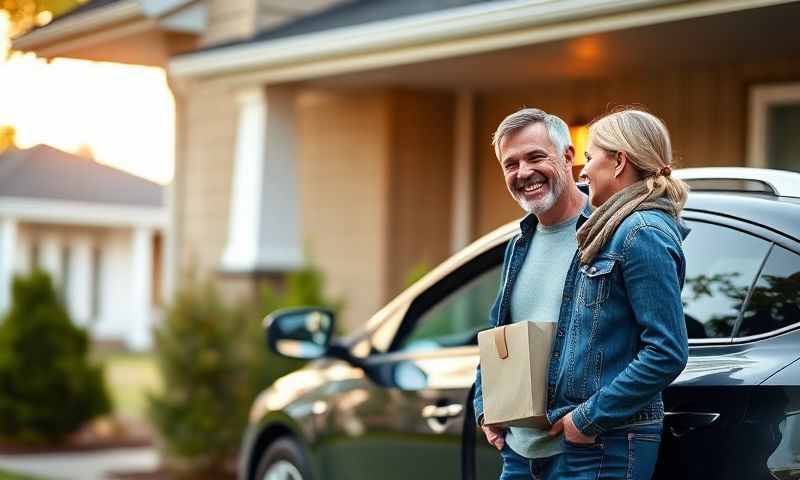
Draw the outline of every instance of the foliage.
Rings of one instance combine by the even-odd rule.
[[[41,26],[47,23],[54,17],[62,14],[86,2],[86,0],[0,0],[0,10],[4,10],[9,14],[11,22],[11,36],[13,37],[24,33],[37,26]]]
[[[0,435],[14,441],[33,443],[59,440],[96,416],[109,412],[111,408],[101,369],[88,362],[88,337],[85,331],[73,325],[63,305],[59,302],[49,276],[36,270],[27,278],[14,278],[12,306],[0,325]]]
[[[16,146],[16,131],[14,127],[7,125],[0,125],[0,153],[1,153],[11,148]]]
[[[238,447],[251,402],[258,393],[281,376],[302,366],[302,362],[281,357],[267,350],[261,319],[267,312],[284,307],[313,304],[338,309],[341,302],[329,302],[322,296],[323,278],[319,271],[310,266],[289,275],[282,291],[264,287],[257,302],[246,301],[234,306],[226,305],[211,282],[201,283],[187,276],[156,333],[156,354],[164,387],[161,393],[149,395],[149,416],[159,431],[169,465],[193,476],[221,471]]]
[[[422,261],[415,264],[411,268],[406,274],[404,281],[404,289],[412,285],[422,278],[431,271],[431,266],[426,262]]]
[[[216,289],[210,283],[199,284],[192,278],[187,278],[168,310],[166,317],[155,333],[156,355],[164,386],[163,392],[149,395],[149,416],[159,431],[168,462],[173,467],[182,466],[191,471],[221,471],[225,463],[235,452],[246,418],[247,404],[249,400],[247,361],[238,339],[245,325],[244,319],[223,304]]]

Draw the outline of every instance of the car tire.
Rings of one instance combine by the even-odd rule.
[[[273,442],[267,449],[260,460],[256,473],[255,480],[311,480],[311,476],[310,469],[300,446],[295,441],[290,438],[284,437]]]

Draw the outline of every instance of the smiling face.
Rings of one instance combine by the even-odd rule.
[[[552,142],[544,124],[539,121],[503,137],[498,147],[499,157],[507,188],[514,199],[524,210],[538,216],[550,210],[557,203],[567,184],[571,162],[566,160],[563,152],[559,152]]]
[[[581,177],[588,183],[590,191],[589,199],[593,207],[598,207],[601,205],[619,190],[616,173],[617,161],[617,155],[595,145],[591,137],[585,154],[587,163],[582,172]]]

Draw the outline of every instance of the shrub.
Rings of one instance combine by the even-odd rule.
[[[319,304],[338,309],[339,303],[326,302],[322,295],[323,278],[320,272],[310,266],[288,276],[285,290],[280,292],[264,287],[258,302],[245,301],[234,307],[225,305],[215,287],[209,282],[201,284],[189,276],[177,293],[164,321],[155,332],[156,355],[164,386],[163,393],[149,396],[149,415],[159,432],[169,467],[194,476],[222,471],[238,448],[251,403],[256,394],[276,379],[302,366],[302,362],[281,357],[268,351],[261,320],[266,313],[283,307]]]
[[[59,441],[96,416],[110,412],[111,406],[100,367],[90,364],[88,357],[88,337],[86,332],[72,323],[65,308],[58,300],[49,276],[36,270],[27,278],[15,277],[12,289],[12,306],[0,325],[0,435],[12,441],[35,443]]]
[[[199,284],[192,279],[187,279],[172,303],[163,322],[155,331],[156,356],[164,387],[162,393],[148,396],[149,415],[159,432],[168,466],[189,471],[222,471],[226,462],[236,450],[245,421],[248,397],[248,366],[242,351],[240,341],[245,319],[223,304],[216,289],[210,284]]]

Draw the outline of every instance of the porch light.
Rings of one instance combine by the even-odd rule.
[[[585,156],[585,152],[587,145],[589,130],[589,125],[583,118],[579,117],[572,122],[569,128],[575,152],[572,169],[574,179],[577,179],[586,162]]]

